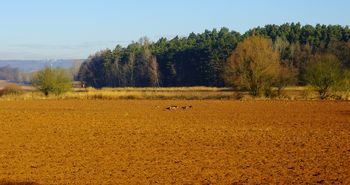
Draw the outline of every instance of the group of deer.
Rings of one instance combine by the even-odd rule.
[[[193,108],[192,107],[192,105],[188,105],[190,106],[180,106],[182,107],[178,106],[171,106],[166,108],[166,110],[173,111],[171,110],[176,110],[180,108],[184,110],[189,109]]]

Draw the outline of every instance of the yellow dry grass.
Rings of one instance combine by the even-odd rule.
[[[104,88],[100,89],[88,88],[76,88],[72,91],[60,96],[52,96],[46,97],[41,93],[28,86],[21,86],[27,92],[21,95],[0,97],[0,101],[25,100],[55,99],[67,99],[94,100],[98,99],[107,100],[134,99],[171,100],[206,100],[210,99],[223,100],[267,100],[271,99],[288,100],[319,100],[319,96],[317,92],[310,87],[288,87],[283,90],[282,96],[266,97],[251,97],[248,92],[236,91],[231,88],[205,87],[170,87],[154,88],[150,87],[140,88],[131,87],[121,88]],[[333,92],[329,99],[342,100],[350,100],[350,91],[344,91],[340,92]]]

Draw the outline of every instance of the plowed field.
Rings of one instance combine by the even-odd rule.
[[[331,101],[249,101],[245,102],[235,101],[215,101],[121,100],[114,101],[80,100],[39,100],[35,101],[0,101],[0,182],[10,184],[17,182],[30,182],[42,184],[218,184],[350,184],[350,103]],[[172,105],[184,106],[192,104],[192,108],[168,111],[164,109]]]

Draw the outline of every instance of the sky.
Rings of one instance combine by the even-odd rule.
[[[230,29],[243,33],[251,28],[268,24],[282,24],[288,22],[299,22],[304,25],[309,24],[314,25],[318,23],[325,24],[331,24],[350,25],[350,0],[345,0],[0,0],[0,60],[19,59],[26,60],[41,59],[83,59],[100,50],[108,48],[113,48],[118,44],[124,46],[145,36],[155,41],[162,37],[172,38],[177,35],[186,37],[190,32],[200,33],[207,29],[226,27]]]

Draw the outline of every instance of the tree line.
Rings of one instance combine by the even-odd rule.
[[[278,54],[267,55],[278,61],[280,78],[274,82],[274,86],[278,86],[285,83],[299,85],[304,85],[308,83],[307,76],[307,65],[318,55],[332,55],[338,60],[343,68],[350,68],[350,30],[348,26],[330,25],[305,25],[303,26],[299,23],[288,23],[281,25],[268,25],[252,29],[243,34],[224,28],[218,30],[214,29],[210,31],[206,30],[202,33],[198,34],[192,33],[185,37],[176,37],[172,39],[162,38],[155,42],[150,42],[147,38],[143,38],[124,47],[118,45],[113,50],[109,49],[103,50],[92,55],[81,65],[78,77],[86,85],[98,88],[105,87],[122,87],[131,86],[136,87],[155,86],[215,86],[219,87],[231,85],[240,86],[236,81],[224,80],[227,76],[225,72],[230,62],[230,58],[234,58],[234,54],[238,45],[252,36],[261,37],[270,40],[271,49]],[[267,63],[272,62],[268,59]]]

